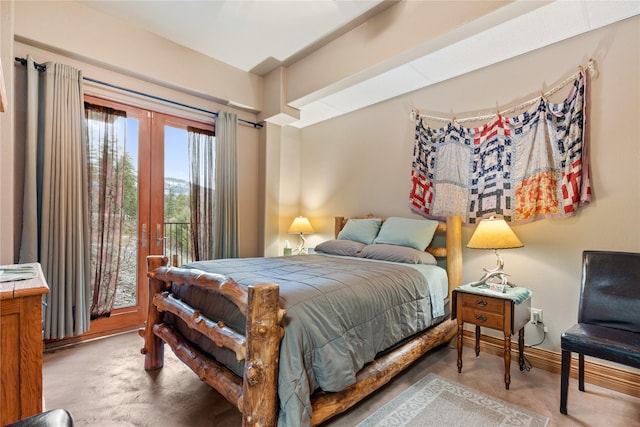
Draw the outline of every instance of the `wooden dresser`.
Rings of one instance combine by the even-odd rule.
[[[42,295],[50,292],[40,265],[35,263],[12,266],[0,266],[1,270],[28,265],[36,268],[36,277],[30,279],[4,282],[0,282],[0,425],[5,425],[26,417],[42,412],[42,357],[43,351],[42,328]]]

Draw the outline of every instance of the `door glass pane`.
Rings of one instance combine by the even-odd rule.
[[[169,126],[165,126],[164,142],[165,140],[164,167],[164,255],[168,257],[171,265],[180,265],[192,261],[190,229],[190,186],[187,130]]]
[[[116,291],[115,308],[119,308],[137,305],[137,263],[138,255],[137,251],[138,245],[138,154],[139,144],[138,140],[139,130],[139,124],[137,119],[127,118],[127,125],[125,161],[124,204],[124,221],[121,241],[120,264]]]

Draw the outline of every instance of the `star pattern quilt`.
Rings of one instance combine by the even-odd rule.
[[[454,122],[436,130],[428,126],[425,119],[417,117],[411,178],[410,207],[414,211],[428,218],[443,219],[450,215],[460,215],[464,222],[473,224],[482,218],[492,215],[499,216],[512,223],[521,223],[543,218],[573,216],[580,206],[590,201],[591,195],[585,126],[587,80],[586,73],[581,72],[573,83],[570,93],[562,103],[551,103],[542,96],[539,103],[520,115],[508,117],[499,114],[491,121],[475,128],[466,128]]]

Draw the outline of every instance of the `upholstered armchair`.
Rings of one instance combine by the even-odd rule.
[[[584,391],[584,355],[619,363],[640,369],[640,253],[634,253],[597,251],[584,251],[583,256],[582,280],[579,304],[578,322],[561,335],[562,358],[561,381],[560,412],[567,415],[567,396],[572,352],[578,353],[578,374],[579,390]]]

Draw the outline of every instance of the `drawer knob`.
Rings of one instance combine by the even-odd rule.
[[[481,322],[485,322],[487,319],[488,318],[483,315],[476,315],[476,320],[480,321]]]
[[[487,301],[485,300],[476,300],[476,304],[483,307],[487,305]]]

